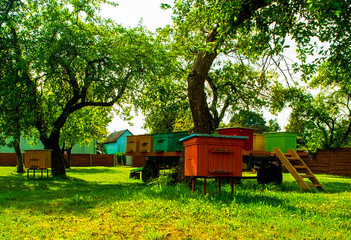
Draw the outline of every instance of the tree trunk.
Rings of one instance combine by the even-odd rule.
[[[192,68],[187,78],[188,84],[188,94],[194,125],[194,133],[211,133],[214,129],[214,124],[206,99],[206,95],[204,89],[204,83],[208,76],[209,71],[213,62],[217,56],[218,47],[226,36],[220,36],[216,27],[208,33],[206,40],[206,44],[212,43],[212,52],[205,52],[201,51],[197,54]],[[239,14],[233,9],[233,22],[230,23],[233,33],[242,23],[251,18],[255,11],[269,4],[269,1],[261,0],[255,0],[253,1],[243,1]]]
[[[15,150],[17,162],[17,173],[24,173],[23,159],[20,147],[20,141],[16,141],[14,148]]]
[[[69,169],[70,169],[71,165],[71,161],[72,149],[74,147],[70,147],[67,149],[67,153],[66,168]]]
[[[185,166],[184,157],[185,155],[184,151],[183,151],[179,159],[179,161],[176,167],[175,168],[175,173],[176,171],[175,177],[175,181],[176,183],[185,182],[187,185],[191,186],[191,177],[186,177],[185,174]]]
[[[47,138],[43,136],[41,136],[41,140],[45,147],[45,149],[50,149],[52,150],[51,155],[51,164],[52,176],[55,177],[66,177],[65,165],[65,161],[63,153],[60,148],[59,146],[59,142],[60,132],[56,130],[57,131],[52,131],[49,138]]]
[[[212,133],[214,129],[213,121],[207,102],[205,90],[205,81],[207,77],[208,73],[213,62],[217,55],[216,53],[207,53],[199,52],[197,56],[191,71],[188,76],[187,80],[188,84],[188,96],[193,119],[194,123],[194,133]]]
[[[52,175],[55,177],[66,177],[65,164],[64,155],[63,155],[58,143],[57,141],[57,144],[52,144],[51,162]]]

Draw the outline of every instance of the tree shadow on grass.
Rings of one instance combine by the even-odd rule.
[[[218,192],[218,186],[216,182],[212,181],[208,181],[207,186],[207,196],[203,195],[203,188],[202,181],[196,182],[196,189],[194,194],[190,188],[184,184],[181,190],[173,191],[178,187],[165,186],[159,187],[155,187],[156,191],[145,191],[145,194],[157,199],[164,200],[184,201],[186,203],[199,199],[213,205],[214,207],[219,206],[233,207],[233,204],[239,207],[254,206],[261,207],[263,206],[292,214],[301,215],[310,215],[311,213],[315,214],[315,210],[311,209],[310,204],[307,208],[303,203],[304,200],[311,199],[313,202],[313,194],[319,199],[319,194],[330,194],[329,192],[319,191],[308,193],[307,194],[301,190],[298,184],[294,185],[292,182],[284,185],[262,185],[251,183],[246,185],[243,183],[236,187],[234,194],[231,193],[229,184],[222,186],[222,191],[220,195]],[[289,192],[293,193],[297,198],[300,193],[302,198],[300,203],[296,205],[295,201],[286,196]],[[335,217],[344,218],[344,213],[334,212],[336,213],[332,213]],[[333,186],[334,191],[338,187]],[[341,187],[345,190],[345,184]],[[332,183],[338,185],[341,183]],[[322,211],[320,214],[324,214]]]
[[[116,170],[112,168],[106,168],[108,167],[102,168],[98,168],[89,167],[85,168],[72,168],[65,170],[69,173],[76,173],[84,175],[87,174],[94,174],[111,173],[116,173]]]
[[[65,179],[57,179],[53,178],[32,180],[29,181],[23,177],[11,176],[0,176],[0,211],[11,208],[11,209],[28,210],[33,212],[38,211],[46,213],[57,212],[73,212],[78,215],[83,214],[87,210],[91,209],[100,204],[110,204],[117,201],[131,199],[134,195],[143,190],[146,186],[136,181],[128,184],[123,183],[109,184],[101,184],[94,182],[90,182],[77,178],[70,177]]]
[[[201,180],[197,183],[196,192],[192,194],[191,189],[184,185],[150,185],[142,184],[140,180],[120,183],[103,183],[87,181],[79,178],[69,177],[65,179],[46,178],[27,181],[26,176],[12,175],[14,176],[0,176],[0,211],[7,209],[13,209],[33,211],[39,211],[45,214],[56,212],[61,214],[70,213],[81,215],[97,206],[106,206],[123,201],[133,201],[141,198],[159,201],[166,200],[173,200],[176,202],[183,202],[187,204],[191,201],[200,199],[216,206],[221,205],[230,206],[234,203],[240,205],[265,205],[277,208],[281,208],[293,213],[305,214],[307,212],[304,208],[296,206],[285,201],[281,198],[277,196],[264,194],[265,188],[270,188],[269,191],[294,192],[301,191],[297,183],[291,182],[285,183],[280,186],[261,186],[252,181],[236,187],[235,194],[230,194],[230,185],[223,185],[223,190],[221,195],[218,194],[218,187],[217,183],[208,181],[208,195],[203,196]],[[68,170],[72,173],[87,174],[101,174],[105,173],[109,174],[116,173],[116,169],[102,168],[88,168],[86,169],[74,169]],[[351,187],[348,182],[331,182],[327,183],[323,183],[327,189],[333,189],[333,193],[343,192]]]

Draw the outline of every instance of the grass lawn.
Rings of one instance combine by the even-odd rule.
[[[284,174],[283,184],[279,186],[268,185],[262,186],[258,185],[255,180],[242,180],[242,184],[235,187],[235,193],[231,194],[229,184],[222,186],[222,194],[218,195],[216,182],[208,181],[208,195],[203,196],[201,179],[197,181],[197,191],[192,194],[190,188],[182,184],[174,186],[166,184],[165,177],[156,183],[147,185],[138,180],[128,178],[130,167],[111,167],[73,168],[67,171],[68,179],[43,179],[27,180],[26,175],[17,175],[14,167],[0,167],[0,239],[351,239],[351,178],[347,178],[327,175],[316,175],[328,192],[302,192],[297,184],[289,174]]]

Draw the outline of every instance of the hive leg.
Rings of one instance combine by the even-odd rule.
[[[231,192],[233,195],[234,191],[235,179],[236,178],[232,178],[231,181]]]
[[[196,179],[194,176],[192,179],[192,190],[193,194],[195,190],[195,183]]]

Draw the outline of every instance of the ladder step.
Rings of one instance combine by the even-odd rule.
[[[322,188],[324,187],[320,184],[311,184],[307,186],[312,187],[322,187]]]
[[[290,161],[303,161],[299,158],[291,157],[286,157],[286,159],[288,159]]]
[[[307,169],[307,167],[306,166],[298,165],[293,166],[296,168],[294,169]]]
[[[303,178],[314,178],[316,176],[312,175],[299,175]]]

